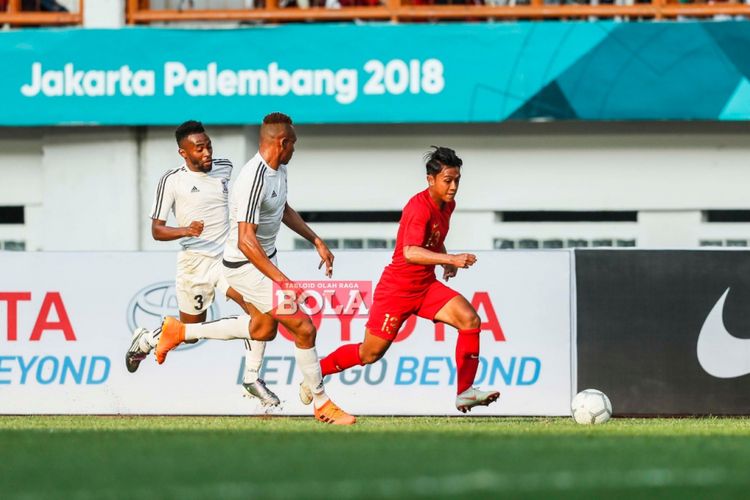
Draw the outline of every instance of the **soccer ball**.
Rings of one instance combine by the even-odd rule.
[[[573,418],[577,423],[586,425],[591,424],[602,424],[608,421],[612,414],[612,406],[608,397],[600,391],[595,389],[587,389],[578,393],[573,399],[571,403],[571,409]]]

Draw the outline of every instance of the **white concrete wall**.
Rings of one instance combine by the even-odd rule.
[[[42,248],[40,229],[43,224],[39,219],[43,197],[43,172],[42,161],[43,143],[41,130],[31,130],[9,129],[0,135],[0,204],[4,206],[26,206],[25,213],[26,224],[0,224],[0,241],[16,241],[25,242],[27,249],[33,250]]]
[[[84,27],[89,28],[97,28],[114,29],[123,27],[125,23],[125,0],[87,0],[84,4]]]
[[[651,123],[629,124],[569,123],[542,124],[523,123],[492,125],[299,126],[297,152],[290,168],[290,204],[299,210],[351,211],[400,210],[407,199],[425,186],[422,155],[430,144],[454,146],[466,164],[448,245],[452,247],[491,249],[494,238],[613,238],[636,239],[640,247],[695,247],[701,238],[749,238],[750,224],[708,224],[702,221],[702,209],[750,209],[750,171],[745,164],[750,155],[747,124],[697,123]],[[152,241],[148,217],[157,181],[164,171],[181,163],[171,128],[122,128],[87,128],[5,129],[0,140],[0,205],[26,205],[26,224],[19,228],[0,224],[0,238],[25,238],[29,250],[168,250],[176,246]],[[624,223],[498,223],[494,212],[511,210],[637,210],[639,221]],[[257,127],[208,127],[217,156],[229,157],[239,167],[256,152]],[[316,228],[323,237],[395,237],[395,224],[317,224]],[[293,248],[294,234],[282,232],[278,247]]]
[[[138,143],[133,129],[123,128],[96,129],[92,128],[48,129],[43,138],[42,168],[43,172],[41,239],[43,250],[137,250],[140,227],[138,223]]]
[[[416,126],[408,125],[350,127],[299,127],[299,153],[296,162],[304,163],[291,181],[305,186],[321,185],[320,179],[336,178],[355,188],[338,193],[333,199],[309,197],[304,209],[317,209],[323,206],[346,208],[374,203],[393,209],[400,208],[405,198],[423,178],[421,156],[430,144],[448,145],[457,150],[465,165],[460,196],[460,207],[465,210],[656,210],[747,207],[748,201],[745,187],[748,180],[747,160],[750,147],[747,137],[750,128],[741,124],[644,123],[634,124],[590,123]],[[361,181],[363,172],[371,172],[366,183]],[[376,174],[385,168],[388,176]]]

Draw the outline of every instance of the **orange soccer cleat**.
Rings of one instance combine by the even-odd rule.
[[[336,405],[333,401],[330,399],[319,408],[315,408],[314,415],[316,419],[322,422],[335,425],[351,425],[356,422],[356,418],[346,412]]]
[[[161,333],[155,351],[156,359],[158,364],[163,364],[166,358],[167,353],[185,341],[185,325],[175,318],[171,317],[166,317],[163,321],[161,328]]]

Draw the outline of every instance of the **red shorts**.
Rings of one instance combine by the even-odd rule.
[[[386,340],[393,341],[397,335],[403,323],[413,314],[426,319],[433,320],[442,307],[454,297],[460,295],[459,293],[436,280],[430,284],[423,291],[405,296],[397,296],[391,287],[383,287],[379,284],[375,291],[366,328],[373,334]]]

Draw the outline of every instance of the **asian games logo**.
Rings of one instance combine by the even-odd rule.
[[[159,327],[164,317],[171,316],[179,318],[179,311],[174,282],[158,282],[143,288],[134,295],[127,308],[127,322],[130,333],[140,326],[152,330]],[[207,310],[206,322],[220,318],[219,306],[214,302]],[[183,344],[177,349],[190,349],[198,344]]]

